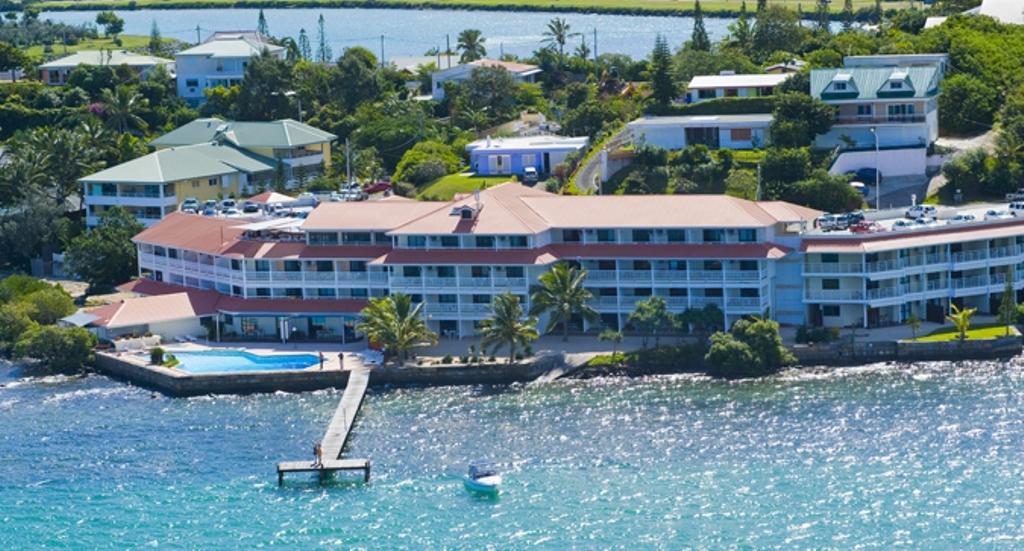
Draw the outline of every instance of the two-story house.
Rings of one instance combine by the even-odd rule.
[[[432,97],[436,100],[441,100],[445,98],[444,83],[449,82],[461,82],[469,79],[475,69],[488,67],[506,69],[518,82],[529,83],[535,82],[536,76],[543,71],[538,66],[522,63],[488,59],[482,59],[438,70],[431,74],[432,84]]]
[[[204,42],[176,54],[177,84],[177,94],[193,106],[204,103],[206,99],[204,90],[220,86],[227,87],[241,83],[249,60],[265,52],[279,59],[285,59],[285,50],[282,46],[274,45],[258,33],[250,31],[216,32]]]
[[[693,77],[687,86],[686,103],[694,103],[710,99],[726,97],[753,97],[773,95],[777,87],[793,75],[790,73],[752,74],[736,74],[731,71],[724,71],[718,75],[700,75]]]

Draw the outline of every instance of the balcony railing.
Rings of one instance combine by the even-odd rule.
[[[859,273],[863,271],[863,266],[859,263],[840,263],[808,263],[804,269],[804,273]]]
[[[804,297],[808,300],[848,301],[855,300],[863,300],[864,296],[863,292],[859,290],[807,290]]]
[[[957,252],[952,254],[952,259],[954,263],[969,262],[984,260],[988,258],[988,249],[976,249],[978,250],[973,250]]]
[[[951,280],[953,284],[953,289],[958,289],[982,287],[987,287],[989,284],[989,280],[987,276],[970,276],[972,277],[960,278],[955,278]]]
[[[489,288],[493,285],[491,279],[486,277],[467,277],[465,278],[460,278],[459,283],[459,287],[474,288]]]
[[[688,280],[687,270],[656,270],[653,272],[654,280],[660,282],[683,282]]]
[[[836,124],[897,124],[920,123],[926,122],[926,116],[919,114],[911,114],[909,115],[849,115],[836,117]]]

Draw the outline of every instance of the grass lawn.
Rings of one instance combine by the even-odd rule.
[[[540,10],[575,11],[660,12],[678,12],[691,11],[694,6],[694,0],[560,0],[556,2],[549,0],[367,0],[363,2],[356,0],[258,0],[247,5],[254,7],[346,7],[358,7],[358,5],[421,8],[535,9]],[[130,4],[136,8],[175,8],[232,7],[238,4],[237,0],[45,0],[36,4],[43,9],[72,9],[127,8]],[[725,12],[734,13],[739,11],[742,0],[703,0],[700,5],[705,13]],[[773,0],[772,5],[781,5],[794,9],[799,5],[809,14],[815,3],[811,0]],[[910,2],[905,0],[885,0],[882,5],[884,9],[909,7]],[[853,0],[853,8],[874,7],[874,0]],[[841,13],[844,2],[832,2],[830,6],[833,13]],[[748,2],[748,10],[755,9],[750,5],[757,2]]]
[[[118,46],[109,38],[101,37],[94,39],[85,39],[74,45],[66,45],[66,53],[70,54],[80,50],[117,50],[122,49],[139,51],[148,48],[149,36],[129,35],[121,35],[122,46]],[[25,49],[26,53],[34,58],[53,57],[63,57],[65,53],[65,46],[55,43],[52,47],[52,54],[44,55],[44,45],[37,45]],[[164,42],[173,42],[169,39],[164,39]]]
[[[509,177],[494,176],[486,177],[475,176],[470,173],[459,173],[445,176],[426,185],[418,194],[419,199],[427,199],[450,200],[458,193],[471,193],[475,190],[509,181]]]
[[[1005,326],[997,324],[979,326],[971,329],[967,333],[967,340],[979,340],[992,339],[1005,336],[1006,332]],[[924,336],[918,337],[917,342],[935,342],[954,341],[959,338],[959,333],[951,326],[940,328]],[[1010,335],[1020,335],[1019,331],[1015,328],[1011,326],[1010,331]]]

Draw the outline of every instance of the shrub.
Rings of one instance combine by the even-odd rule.
[[[36,359],[46,364],[52,369],[58,371],[72,371],[82,369],[92,358],[92,349],[96,344],[96,337],[88,331],[82,328],[62,328],[54,326],[32,327],[22,335],[15,347],[15,355],[18,357]]]
[[[825,343],[834,341],[839,339],[840,335],[840,328],[832,327],[816,327],[802,326],[797,328],[796,337],[796,342],[801,344],[812,343]]]
[[[157,346],[150,350],[150,363],[156,365],[162,365],[164,362],[165,350],[161,347]]]
[[[441,360],[442,365],[443,364],[449,364],[453,363],[453,359],[451,355],[449,354],[450,355],[445,355]]]

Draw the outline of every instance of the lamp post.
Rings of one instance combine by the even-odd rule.
[[[875,141],[875,176],[876,198],[876,210],[880,210],[880,181],[879,158],[879,139],[876,127],[871,127],[870,129]]]

